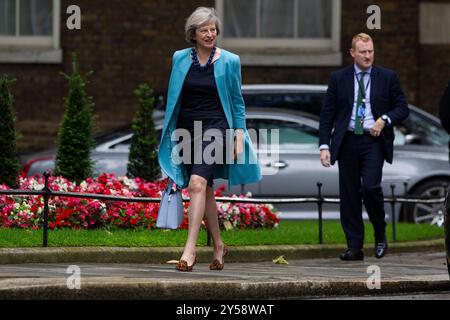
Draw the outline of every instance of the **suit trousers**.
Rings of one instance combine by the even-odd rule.
[[[384,240],[386,227],[383,194],[381,186],[382,172],[384,161],[384,152],[381,137],[373,137],[367,133],[363,135],[357,135],[349,131],[345,135],[338,154],[339,179],[340,193],[340,213],[341,223],[346,237],[348,248],[358,250],[363,249],[364,237],[364,226],[362,214],[362,200],[374,229],[376,242],[380,242]]]

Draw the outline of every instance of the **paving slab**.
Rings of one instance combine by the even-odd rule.
[[[316,259],[288,260],[289,264],[285,265],[275,264],[271,261],[226,263],[223,271],[212,271],[208,269],[209,261],[202,260],[194,268],[194,272],[180,272],[175,269],[173,264],[97,263],[78,263],[75,268],[80,268],[80,289],[74,289],[73,267],[68,272],[69,263],[0,264],[0,299],[196,299],[294,299],[318,296],[361,295],[377,295],[391,293],[442,291],[450,291],[450,284],[444,252],[416,252],[414,253],[389,254],[382,259],[367,257],[364,261],[346,262],[335,259]],[[370,289],[368,283],[374,288],[374,270],[379,270],[380,288]]]

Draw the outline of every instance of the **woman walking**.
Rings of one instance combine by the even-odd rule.
[[[246,129],[244,103],[241,92],[241,80],[240,61],[238,56],[216,46],[217,37],[221,29],[221,23],[213,8],[199,7],[187,19],[185,30],[186,39],[193,47],[175,52],[169,84],[166,110],[158,157],[163,172],[181,188],[188,187],[190,197],[188,238],[182,256],[175,268],[180,271],[192,271],[194,265],[197,261],[196,244],[203,217],[207,218],[207,225],[214,243],[213,261],[210,265],[210,270],[221,270],[224,266],[224,258],[228,251],[221,238],[213,186],[213,178],[228,179],[228,185],[255,183],[261,179],[260,169]],[[190,139],[187,144],[192,152],[186,154],[183,146],[181,154],[174,138],[177,129],[189,134]],[[211,149],[213,142],[215,147],[209,158],[204,155]],[[175,159],[175,154],[183,157],[181,163]],[[231,161],[223,156],[231,154]],[[227,139],[227,131],[232,133]],[[201,130],[193,130],[200,126]]]

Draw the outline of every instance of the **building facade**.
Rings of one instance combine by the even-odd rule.
[[[219,46],[241,55],[243,83],[288,83],[327,84],[331,72],[352,62],[348,52],[353,34],[365,32],[373,36],[375,44],[375,63],[395,70],[398,74],[409,102],[436,115],[440,96],[450,77],[450,0],[421,1],[417,0],[378,0],[380,29],[368,30],[367,20],[375,17],[372,2],[364,0],[201,0],[135,0],[131,1],[111,0],[0,0],[0,73],[5,73],[17,79],[12,88],[18,121],[18,130],[23,134],[19,142],[20,153],[26,153],[54,146],[58,128],[63,112],[63,98],[67,93],[67,84],[61,72],[70,73],[72,52],[76,52],[82,73],[95,72],[88,79],[87,92],[93,97],[97,119],[97,135],[129,125],[137,107],[137,99],[133,93],[139,84],[145,82],[151,85],[157,93],[164,93],[167,86],[173,51],[187,47],[184,37],[184,26],[187,16],[198,6],[216,7],[223,23]],[[77,12],[74,4],[81,10],[81,29],[72,29]]]

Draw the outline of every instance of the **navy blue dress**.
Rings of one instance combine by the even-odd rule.
[[[183,162],[190,177],[193,174],[198,175],[206,179],[209,186],[213,186],[213,173],[216,165],[225,164],[225,136],[228,125],[218,92],[214,76],[214,64],[209,65],[207,69],[201,71],[198,65],[192,64],[187,74],[183,85],[180,109],[177,120],[177,129],[185,129],[189,131],[190,137],[190,141],[183,141],[179,144],[190,148],[190,158],[187,154]],[[216,145],[220,145],[222,150],[222,154],[214,152],[207,152],[206,154],[211,156],[204,157],[203,155],[206,147],[214,141]],[[210,141],[206,141],[204,134],[208,135],[209,129],[216,129],[220,131],[220,137],[218,141],[216,136],[212,136]],[[200,120],[201,122],[201,130],[194,131],[194,121],[200,129]],[[184,150],[180,152],[180,156],[184,156]]]

